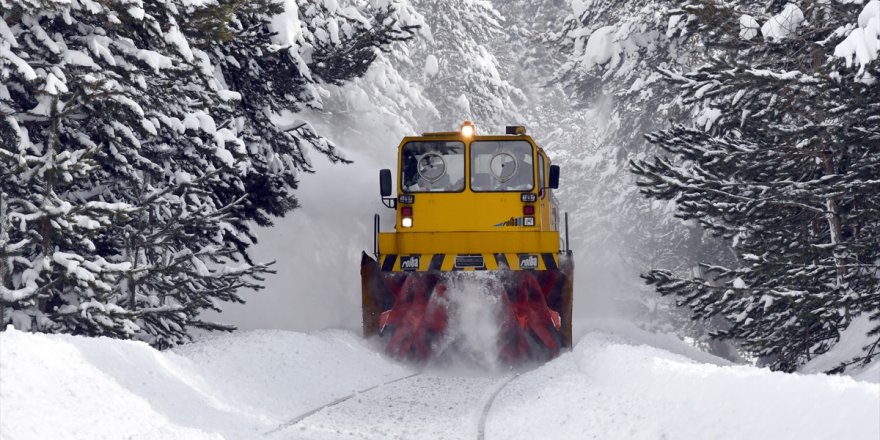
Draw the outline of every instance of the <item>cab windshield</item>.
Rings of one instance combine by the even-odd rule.
[[[459,192],[464,190],[465,180],[465,170],[464,143],[455,141],[418,141],[406,143],[402,149],[402,177],[401,181],[403,189],[408,192]]]
[[[520,140],[504,140],[502,141],[475,141],[470,144],[471,159],[471,189],[476,192],[519,191],[526,191],[534,189],[534,166],[532,146],[529,142]]]

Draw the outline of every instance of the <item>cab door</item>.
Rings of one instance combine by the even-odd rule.
[[[538,161],[537,165],[538,173],[538,185],[539,191],[538,196],[539,216],[539,224],[542,231],[556,230],[555,226],[552,222],[552,209],[550,189],[547,184],[547,177],[549,174],[549,162],[543,150],[538,149]]]

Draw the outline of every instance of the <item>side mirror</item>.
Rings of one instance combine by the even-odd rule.
[[[390,169],[381,169],[380,172],[380,192],[382,197],[390,197],[392,193],[392,182],[391,173]]]
[[[549,169],[549,177],[548,184],[549,188],[556,189],[559,187],[560,169],[559,165],[551,165]]]

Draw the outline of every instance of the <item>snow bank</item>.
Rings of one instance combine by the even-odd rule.
[[[33,334],[12,330],[0,333],[0,427],[0,438],[7,439],[188,439],[256,439],[296,414],[368,386],[409,374],[405,369],[382,358],[352,333],[333,331],[312,335],[280,331],[257,331],[223,336],[168,352],[159,352],[142,343],[96,338]]]
[[[855,317],[848,327],[841,333],[839,342],[834,345],[829,351],[813,359],[801,368],[802,373],[821,373],[838,367],[841,363],[848,362],[857,357],[865,355],[862,348],[876,342],[877,338],[868,336],[868,332],[874,328],[875,323],[871,321],[867,312]],[[880,383],[880,361],[876,361],[866,367],[860,369],[851,367],[847,369],[847,374],[862,380]]]
[[[845,377],[776,373],[746,366],[722,366],[700,363],[686,357],[648,346],[632,345],[622,342],[620,337],[594,333],[583,338],[573,350],[539,369],[519,377],[498,395],[487,428],[488,438],[525,439],[543,438],[564,439],[598,438],[607,439],[733,439],[756,438],[793,439],[808,438],[866,440],[880,439],[880,387]]]
[[[140,343],[98,338],[34,334],[11,330],[0,333],[0,439],[231,439],[389,439],[470,438],[485,415],[487,439],[641,439],[695,439],[791,438],[876,439],[880,436],[880,385],[837,376],[787,374],[734,365],[691,348],[672,336],[651,334],[619,323],[596,323],[574,350],[505,384],[512,374],[433,371],[367,391],[289,426],[287,422],[322,405],[359,390],[411,375],[411,371],[382,357],[354,333],[328,330],[311,334],[280,331],[255,331],[221,336],[162,353]]]
[[[573,323],[575,340],[580,340],[588,335],[602,334],[607,341],[625,345],[646,346],[656,348],[697,362],[714,365],[723,366],[731,365],[730,361],[713,355],[686,343],[678,336],[672,333],[657,333],[648,331],[638,327],[632,322],[619,319],[595,319],[579,320],[575,319]]]

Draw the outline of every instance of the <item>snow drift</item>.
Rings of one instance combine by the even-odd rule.
[[[681,355],[607,334],[593,333],[583,338],[573,351],[513,382],[498,395],[494,417],[486,430],[491,438],[538,438],[571,439],[585,438],[588,433],[603,439],[849,439],[872,439],[880,437],[880,386],[856,381],[848,377],[778,373],[746,366],[726,366],[698,362]]]
[[[0,334],[0,439],[259,439],[298,415],[357,391],[414,373],[376,353],[370,342],[346,331],[324,331],[310,334],[282,331],[256,331],[224,335],[161,353],[142,343],[99,338],[33,334],[10,330]],[[618,438],[734,439],[747,438],[817,438],[876,439],[880,434],[880,385],[850,378],[776,373],[750,367],[732,366],[663,335],[646,334],[633,330],[615,334],[607,330],[590,332],[571,352],[514,379],[496,395],[486,421],[486,437],[511,439]],[[406,380],[370,391],[272,434],[270,438],[337,438],[342,432],[357,438],[432,438],[439,433],[467,436],[490,396],[511,376],[474,373],[467,375],[428,371],[411,381]],[[420,430],[418,424],[430,421],[431,430]]]
[[[0,435],[3,440],[50,439],[254,439],[293,416],[358,389],[409,374],[406,369],[383,359],[354,334],[340,331],[328,331],[313,335],[280,331],[258,331],[226,335],[165,352],[157,351],[143,343],[97,338],[33,334],[8,329],[0,335]]]

